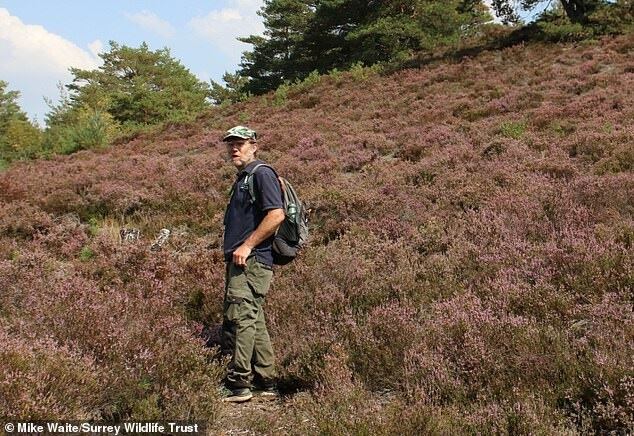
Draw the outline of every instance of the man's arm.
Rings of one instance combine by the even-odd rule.
[[[255,247],[272,235],[273,235],[285,219],[285,213],[283,209],[279,208],[280,209],[270,209],[256,229],[252,232],[242,245],[235,250],[233,254],[233,262],[239,266],[246,266],[246,261],[254,247]]]

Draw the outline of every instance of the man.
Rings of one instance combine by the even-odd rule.
[[[271,282],[273,261],[272,244],[276,230],[284,220],[283,195],[276,174],[269,167],[259,167],[252,177],[252,194],[249,189],[248,174],[257,165],[263,163],[256,158],[258,147],[256,132],[246,127],[236,126],[227,131],[223,139],[229,158],[238,171],[225,216],[224,252],[226,264],[226,274],[222,336],[223,348],[231,357],[225,385],[231,391],[224,401],[237,402],[249,401],[253,395],[250,388],[254,387],[266,395],[275,395],[275,374],[273,350],[265,322],[263,304]]]

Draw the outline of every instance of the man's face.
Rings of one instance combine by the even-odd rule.
[[[230,138],[225,142],[228,155],[230,160],[238,169],[242,169],[247,165],[255,160],[255,153],[257,149],[257,145],[254,143],[246,139],[236,138]]]

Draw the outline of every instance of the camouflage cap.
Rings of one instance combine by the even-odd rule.
[[[249,139],[256,140],[257,136],[256,132],[248,127],[242,126],[235,126],[227,131],[223,137],[223,141],[227,141],[230,137],[235,137],[243,139]]]

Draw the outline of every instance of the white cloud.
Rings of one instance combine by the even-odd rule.
[[[263,4],[263,0],[231,0],[228,7],[210,11],[207,15],[192,18],[188,25],[197,35],[210,42],[214,47],[227,55],[237,63],[242,52],[250,49],[250,45],[240,42],[236,38],[240,36],[258,35],[263,34],[265,28],[260,17],[257,12]]]
[[[255,14],[263,5],[263,0],[232,0],[235,7],[241,10],[246,11],[249,13]]]
[[[168,21],[164,20],[152,12],[145,10],[134,14],[125,13],[125,15],[128,20],[140,26],[141,28],[157,34],[168,39],[173,37],[176,33],[175,29]]]
[[[483,3],[488,7],[491,14],[494,19],[492,20],[496,23],[500,23],[503,21],[498,17],[496,16],[495,12],[492,7],[492,0],[483,0]]]
[[[91,43],[88,46],[93,56],[98,57],[99,54],[104,52],[103,45],[103,44],[100,40],[96,40]]]
[[[0,63],[0,72],[5,73],[41,72],[62,73],[66,72],[70,66],[88,69],[94,68],[99,64],[99,60],[73,43],[55,34],[49,32],[42,26],[25,24],[17,17],[11,15],[7,9],[0,7],[0,49],[2,49],[3,57]]]
[[[210,72],[205,70],[200,70],[198,71],[192,71],[192,72],[200,81],[205,82],[209,81],[211,76]]]
[[[37,115],[40,120],[47,109],[42,97],[47,96],[56,100],[58,93],[56,86],[58,82],[68,83],[72,77],[68,70],[71,66],[83,69],[95,69],[100,63],[100,59],[92,53],[61,37],[48,31],[42,26],[23,23],[18,17],[14,16],[5,8],[0,8],[0,78],[9,82],[8,89],[21,91],[20,105],[32,116]]]

